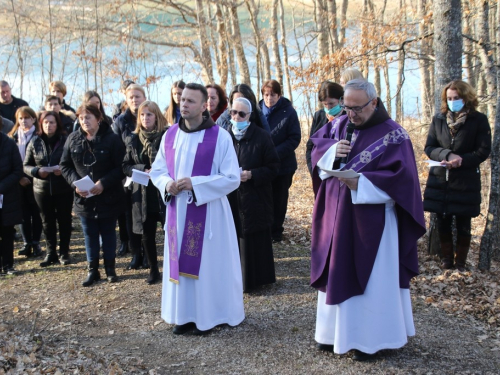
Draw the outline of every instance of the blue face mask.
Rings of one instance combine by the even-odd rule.
[[[249,121],[246,121],[238,122],[232,119],[230,121],[233,126],[237,128],[237,129],[241,131],[248,127],[250,125]]]
[[[464,102],[463,99],[458,99],[460,100],[455,100],[451,101],[449,100],[447,101],[448,107],[452,112],[460,112],[464,106]]]
[[[338,105],[330,109],[327,109],[325,106],[324,111],[325,111],[327,115],[334,116],[335,116],[340,113],[342,109],[341,108],[340,104],[338,104]]]

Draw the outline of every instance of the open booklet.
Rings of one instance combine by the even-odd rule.
[[[89,194],[85,197],[87,198],[91,198],[94,194],[90,193],[90,191],[95,185],[91,178],[88,175],[83,178],[72,183],[81,191],[87,191],[88,193]]]
[[[140,171],[136,169],[132,169],[132,181],[139,184],[146,186],[148,185],[150,177],[148,173]]]
[[[330,170],[322,169],[321,171],[333,177],[342,178],[355,178],[360,176],[360,174],[351,169],[347,170]]]

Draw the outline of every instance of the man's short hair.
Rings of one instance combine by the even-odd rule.
[[[131,80],[127,79],[127,80],[122,81],[120,89],[124,91],[126,91],[126,90],[130,85],[135,84],[135,82]]]
[[[143,87],[137,84],[130,84],[126,89],[126,93],[130,91],[135,90],[142,92],[143,96],[146,97],[145,91]]]
[[[188,83],[187,85],[186,83],[185,89],[187,89],[199,91],[202,93],[203,98],[203,102],[207,102],[208,100],[208,93],[206,87],[200,84],[196,83]]]
[[[364,79],[355,79],[346,83],[344,87],[344,91],[345,93],[348,89],[364,91],[369,99],[371,100],[377,98],[377,94],[376,90],[374,86],[371,82],[369,82]]]
[[[66,85],[61,81],[54,81],[49,84],[49,89],[55,88],[59,90],[62,93],[63,97],[66,96],[67,90]]]
[[[10,87],[9,83],[7,81],[3,80],[1,80],[0,83],[0,87],[4,87],[8,86]]]
[[[45,104],[46,104],[52,101],[53,100],[57,100],[60,105],[62,105],[60,98],[54,95],[46,95]]]

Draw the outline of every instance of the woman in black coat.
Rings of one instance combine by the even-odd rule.
[[[341,85],[329,81],[325,81],[321,83],[318,93],[318,98],[324,108],[315,112],[310,131],[310,137],[326,124],[344,113],[343,112],[339,100],[343,97],[344,91]],[[311,154],[313,144],[309,139],[306,145],[306,160],[309,171],[312,175]]]
[[[275,282],[275,274],[271,232],[273,220],[273,209],[272,180],[276,176],[279,165],[279,158],[269,135],[264,129],[256,125],[252,116],[257,117],[258,113],[252,111],[252,106],[249,100],[245,98],[236,98],[233,103],[231,111],[232,121],[232,128],[230,129],[241,170],[241,183],[238,189],[228,195],[239,239],[240,257],[243,276],[243,284],[244,292],[248,292],[259,286]]]
[[[23,177],[22,161],[17,146],[13,140],[1,132],[1,125],[2,119],[0,118],[0,198],[1,203],[0,212],[0,273],[14,274],[14,225],[22,223],[21,193],[20,192],[19,180]]]
[[[69,249],[71,234],[71,224],[72,218],[71,214],[73,201],[73,191],[64,178],[59,165],[67,137],[65,130],[58,114],[54,110],[40,113],[39,122],[41,126],[41,134],[33,137],[28,145],[24,162],[24,172],[33,178],[34,197],[40,210],[47,247],[47,253],[44,261],[40,263],[41,268],[61,262],[64,266],[70,263]],[[60,262],[57,252],[57,223],[59,227],[59,248]]]
[[[38,206],[35,201],[33,189],[33,180],[31,176],[25,174],[20,180],[22,201],[23,220],[21,226],[21,232],[24,244],[23,248],[18,254],[28,257],[33,256],[41,256],[42,252],[39,244],[42,232],[42,222]],[[27,106],[24,106],[17,109],[15,116],[15,125],[8,135],[13,138],[17,145],[22,160],[24,161],[27,146],[32,138],[39,133],[39,126],[36,114],[34,110]]]
[[[275,80],[269,80],[263,83],[261,91],[264,99],[259,102],[260,106],[263,113],[266,117],[271,130],[271,136],[280,160],[280,164],[277,177],[272,182],[273,194],[274,216],[272,231],[272,237],[274,242],[278,242],[282,241],[283,225],[287,210],[289,191],[297,165],[295,153],[295,149],[299,146],[301,138],[301,130],[299,120],[297,114],[290,101],[282,96],[281,85]]]
[[[452,269],[454,262],[457,270],[464,271],[471,238],[471,218],[480,215],[481,191],[481,183],[480,164],[486,160],[491,150],[491,130],[486,116],[476,110],[478,103],[475,91],[468,83],[461,81],[452,81],[443,89],[441,97],[441,113],[434,116],[429,132],[425,147],[425,151],[430,159],[441,162],[441,166],[431,167],[424,194],[424,207],[426,211],[437,213],[437,225],[440,239],[442,255],[441,267],[445,269]],[[453,248],[452,221],[454,215],[456,220],[457,234],[457,244],[455,252]]]
[[[116,235],[115,230],[117,217],[122,211],[124,196],[122,184],[123,175],[122,166],[125,150],[123,143],[119,137],[113,133],[109,125],[103,121],[103,116],[98,107],[88,104],[83,104],[77,109],[77,114],[81,127],[68,136],[60,163],[63,176],[75,191],[74,198],[74,211],[80,217],[84,234],[89,272],[82,285],[89,286],[100,279],[99,262],[100,238],[102,239],[102,248],[106,275],[109,282],[117,282],[115,267]],[[95,183],[90,190],[76,188],[75,182],[87,176]]]
[[[132,227],[133,233],[131,241],[134,252],[133,257],[128,269],[139,269],[143,263],[141,247],[142,242],[150,268],[150,273],[146,283],[153,284],[161,280],[161,276],[158,267],[156,243],[156,230],[158,221],[164,224],[165,206],[156,188],[150,180],[147,186],[133,182],[131,198],[132,206]],[[133,170],[149,173],[151,166],[155,159],[162,137],[166,130],[167,121],[163,116],[157,104],[151,101],[145,101],[140,106],[138,110],[136,130],[126,138],[126,153],[123,163],[123,171],[127,176],[132,177]]]

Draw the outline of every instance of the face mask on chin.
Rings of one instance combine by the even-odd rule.
[[[332,116],[332,117],[335,116],[341,112],[341,107],[338,103],[338,105],[330,109],[327,109],[325,106],[324,111],[325,111],[327,115]]]
[[[250,125],[249,121],[246,121],[238,122],[232,119],[230,121],[233,126],[237,128],[237,129],[241,131],[245,129]]]

